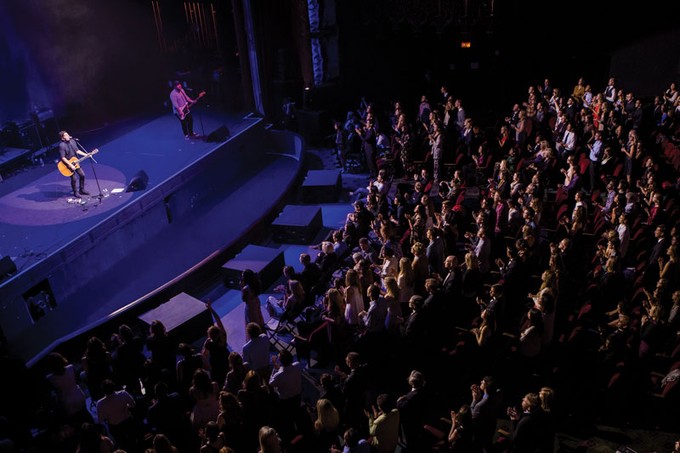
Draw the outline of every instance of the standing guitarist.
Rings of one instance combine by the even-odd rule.
[[[87,156],[87,154],[79,149],[74,139],[65,131],[60,131],[59,135],[61,142],[59,145],[59,149],[61,160],[73,173],[70,177],[72,190],[74,197],[81,198],[81,195],[90,195],[85,189],[85,175],[82,169],[70,160],[79,156]],[[79,183],[79,191],[76,190],[76,174],[78,175]]]
[[[189,109],[190,106],[198,101],[198,99],[191,99],[186,93],[179,81],[174,81],[174,88],[170,94],[170,99],[173,107],[173,111],[180,121],[182,126],[182,129],[185,135],[185,139],[199,136],[193,130],[193,120],[192,115]]]

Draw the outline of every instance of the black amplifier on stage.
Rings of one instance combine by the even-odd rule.
[[[20,142],[22,148],[29,149],[33,151],[40,149],[42,145],[40,134],[38,128],[35,123],[31,121],[19,126],[19,130]]]

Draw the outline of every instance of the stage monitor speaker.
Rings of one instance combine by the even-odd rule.
[[[143,169],[135,174],[131,179],[126,188],[126,192],[131,192],[136,191],[145,190],[148,184],[148,176]]]
[[[4,256],[0,261],[0,282],[4,278],[12,275],[16,273],[17,269],[16,265],[13,261],[10,256]]]
[[[230,136],[230,132],[226,125],[222,125],[217,129],[210,133],[206,138],[206,142],[215,142],[217,143],[226,141]]]

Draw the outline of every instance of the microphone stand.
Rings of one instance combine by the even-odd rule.
[[[92,155],[87,156],[89,157],[94,177],[98,188],[98,193],[97,197],[100,205],[103,198],[103,196],[99,181],[94,164],[96,161],[93,157]],[[79,149],[87,154],[87,150],[83,148],[83,147],[78,140],[74,138],[73,140],[75,141]]]

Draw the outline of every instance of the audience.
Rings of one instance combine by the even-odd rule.
[[[271,351],[258,301],[262,290],[252,270],[243,272],[242,292],[247,324],[245,345],[227,345],[227,332],[209,303],[214,319],[200,354],[170,338],[160,320],[153,322],[145,340],[127,325],[121,325],[110,343],[91,337],[82,360],[82,391],[75,367],[58,353],[49,354],[47,379],[55,393],[60,421],[72,424],[81,451],[112,451],[114,447],[135,449],[145,443],[139,428],[146,430],[146,447],[158,451],[257,451],[330,451],[335,452],[394,451],[400,441],[408,451],[428,451],[432,445],[452,451],[554,451],[555,435],[566,411],[588,423],[598,418],[610,424],[644,422],[646,401],[661,384],[666,391],[653,417],[658,424],[678,419],[677,390],[654,376],[673,376],[680,348],[680,268],[678,264],[680,137],[676,121],[679,95],[674,83],[651,103],[619,88],[613,76],[600,93],[580,78],[573,90],[562,91],[546,79],[514,106],[509,116],[488,127],[470,116],[475,103],[457,100],[442,87],[442,104],[430,103],[424,95],[419,110],[411,112],[398,102],[391,125],[374,104],[351,120],[351,135],[338,152],[364,155],[374,180],[354,204],[343,227],[332,232],[315,261],[306,253],[300,254],[301,273],[287,265],[283,300],[270,299],[270,313],[291,322],[310,305],[326,316],[305,321],[307,327],[330,340],[324,363],[338,364],[334,374],[322,374],[316,397],[305,394],[310,359],[298,361],[289,350]],[[110,438],[87,415],[84,389],[96,405],[97,421],[109,427]],[[377,158],[386,138],[396,157],[390,160]],[[348,334],[338,336],[334,324],[341,324]],[[497,435],[498,424],[514,428]],[[501,406],[522,400],[502,414]],[[322,308],[315,297],[328,293]],[[272,373],[270,354],[277,352]],[[139,382],[154,383],[146,391]]]

